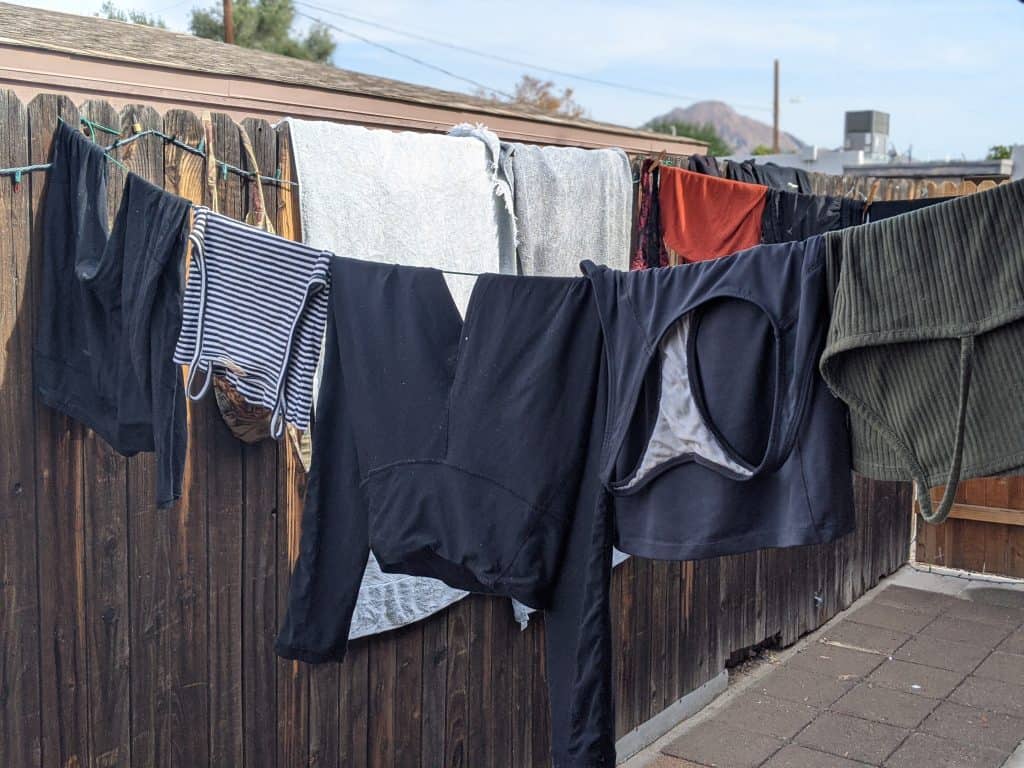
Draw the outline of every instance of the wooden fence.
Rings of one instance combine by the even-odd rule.
[[[542,619],[519,632],[507,600],[474,596],[418,624],[353,643],[346,664],[312,667],[275,658],[272,644],[297,546],[304,475],[289,449],[272,442],[243,446],[225,428],[211,399],[189,407],[190,444],[183,500],[166,511],[153,506],[155,468],[151,454],[124,459],[83,426],[42,406],[33,394],[31,357],[46,173],[32,173],[19,184],[0,177],[0,631],[0,767],[42,766],[281,766],[528,768],[547,765],[548,738]],[[613,585],[618,734],[623,734],[717,674],[736,651],[770,639],[786,645],[828,619],[905,561],[909,545],[910,499],[907,485],[856,480],[858,531],[837,544],[682,563],[631,560],[616,571]],[[62,95],[42,95],[26,106],[0,90],[0,168],[46,161],[58,117],[75,126],[81,116],[131,132],[131,127],[158,128],[195,146],[201,139],[201,121],[193,113],[135,105],[117,111],[104,101],[76,105]],[[202,200],[204,161],[150,135],[116,152],[129,169],[191,200]],[[226,115],[214,115],[216,158],[245,168],[239,129],[251,135],[261,171],[293,176],[288,137],[258,119],[235,125]],[[270,187],[267,204],[281,234],[299,237],[296,190]],[[248,208],[245,181],[231,174],[218,181],[222,210],[240,219]],[[124,172],[110,164],[110,213],[115,212]]]
[[[958,486],[956,500],[947,521],[937,526],[928,525],[919,520],[917,528],[916,557],[918,562],[1004,576],[1024,578],[1024,477],[995,477],[966,480]]]

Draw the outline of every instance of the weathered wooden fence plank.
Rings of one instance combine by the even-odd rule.
[[[447,610],[447,693],[445,752],[446,765],[456,768],[467,768],[472,765],[471,757],[468,753],[467,736],[469,721],[470,652],[469,647],[472,600],[462,600]]]
[[[84,472],[89,481],[84,484],[85,526],[85,562],[88,692],[90,719],[104,726],[91,728],[90,754],[97,766],[130,766],[130,665],[128,583],[128,512],[127,461],[91,430],[84,430]],[[122,196],[125,173],[119,166],[110,162],[107,169],[108,227],[114,221]],[[79,108],[82,116],[112,128],[121,128],[118,111],[105,101],[94,100],[85,103]],[[108,145],[117,137],[100,134],[99,138]]]
[[[88,715],[84,610],[84,523],[82,446],[85,429],[77,422],[37,402],[36,430],[37,506],[39,541],[38,560],[41,600],[41,670],[43,761],[63,765],[71,761],[84,762],[88,756]],[[42,163],[50,159],[54,131],[60,118],[77,129],[79,122],[78,110],[68,97],[47,94],[35,97],[28,107],[32,163]],[[37,302],[42,279],[40,251],[46,222],[42,210],[47,178],[43,173],[32,176],[33,266]]]
[[[38,250],[30,260],[31,228],[30,209],[32,185],[28,176],[16,184],[12,178],[0,178],[0,375],[0,513],[0,765],[40,765],[42,758],[40,679],[40,615],[38,573],[35,427],[32,376],[33,314],[33,266],[38,266]],[[0,166],[21,167],[30,163],[29,113],[12,91],[0,90]]]
[[[242,579],[243,492],[242,446],[220,418],[214,418],[211,439],[207,447],[210,484],[208,493],[209,513],[207,520],[209,551],[208,571],[210,584],[208,610],[209,624],[210,760],[215,765],[238,765],[243,761],[242,710]],[[228,115],[215,112],[212,117],[214,134],[213,147],[217,162],[241,167],[242,153],[239,128]],[[218,170],[216,175],[220,213],[235,219],[244,219],[243,182],[239,175]]]
[[[278,444],[270,439],[243,447],[244,492],[242,602],[242,695],[244,765],[254,768],[271,768],[277,763],[277,707],[276,662],[273,646],[277,623],[277,476]],[[252,143],[259,172],[272,176],[277,166],[277,136],[265,120],[246,119],[242,124]],[[266,213],[276,225],[278,198],[276,185],[264,185]],[[251,193],[246,199],[246,215],[252,210]],[[248,159],[242,165],[250,170]]]
[[[310,666],[296,662],[277,659],[278,765],[307,765],[309,756],[309,688]],[[283,461],[279,461],[277,482],[279,503],[277,544],[278,622],[283,619],[291,570],[299,552],[304,475],[296,454],[290,447],[282,446],[280,451]],[[277,230],[279,235],[295,240],[302,240],[298,193],[294,187],[284,186],[278,189]],[[287,125],[277,129],[278,149],[278,163],[284,182],[295,180],[295,173]]]
[[[446,727],[447,671],[447,617],[444,612],[428,618],[423,624],[421,722],[421,753],[419,757],[419,768],[429,768],[433,765],[443,765]],[[522,685],[522,680],[513,679],[513,685]],[[518,742],[514,742],[512,746],[513,752]]]
[[[152,494],[143,498],[138,490],[130,493],[128,527],[131,681],[131,764],[142,767],[181,764],[203,765],[209,763],[208,742],[205,725],[209,721],[206,655],[208,580],[206,570],[206,440],[209,403],[188,404],[189,443],[181,501],[167,510],[156,509]],[[203,202],[202,159],[167,144],[162,147],[164,158],[164,186],[171,192],[195,202]],[[161,122],[164,131],[190,144],[197,145],[203,135],[198,117],[180,110],[170,110]],[[144,467],[133,468],[129,488],[146,483]]]

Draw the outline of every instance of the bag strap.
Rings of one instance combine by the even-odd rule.
[[[218,168],[215,156],[214,145],[214,131],[211,113],[208,109],[202,112],[201,119],[206,147],[206,179],[207,207],[215,213],[219,213],[219,206],[217,186],[217,178]]]
[[[276,234],[271,219],[267,214],[266,205],[262,181],[260,175],[260,171],[251,140],[247,132],[243,128],[240,132],[242,146],[246,154],[248,166],[253,175],[249,177],[250,187],[250,201],[249,212],[246,216],[246,223],[272,234]]]
[[[946,520],[953,506],[962,466],[962,458],[966,427],[966,414],[972,371],[974,336],[961,337],[959,398],[955,440],[951,465],[949,471],[944,494],[937,509],[933,509],[928,484],[919,468],[915,483],[917,499],[923,519],[928,523],[937,524]]]

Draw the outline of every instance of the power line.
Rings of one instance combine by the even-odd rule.
[[[301,0],[297,4],[321,12],[434,45],[488,59],[561,77],[631,92],[663,97],[681,101],[701,101],[703,97],[663,91],[597,78],[538,65],[521,60],[483,51],[422,34],[394,27],[386,24],[343,12],[320,7]],[[741,108],[768,112],[772,111],[770,107],[759,105],[737,103],[733,105]]]
[[[439,72],[453,78],[469,84],[484,91],[498,94],[510,100],[514,100],[514,96],[504,91],[491,87],[469,78],[465,77],[439,66],[410,55],[351,31],[326,22],[320,19],[296,10],[297,15],[324,26],[335,31],[425,67]],[[308,6],[317,10],[321,10],[312,6]]]

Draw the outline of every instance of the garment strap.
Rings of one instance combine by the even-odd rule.
[[[928,523],[937,524],[942,522],[948,517],[954,502],[962,465],[962,457],[965,437],[967,405],[971,380],[974,345],[974,336],[961,337],[959,398],[955,440],[952,459],[944,493],[937,509],[933,510],[929,486],[920,470],[915,481],[917,499],[923,519]]]
[[[192,357],[189,364],[189,370],[186,382],[186,394],[193,402],[201,399],[208,391],[212,382],[213,366],[210,361],[201,362],[204,331],[204,321],[207,293],[207,281],[204,239],[208,210],[197,206],[194,213],[194,224],[189,236],[192,249],[192,257],[196,265],[197,277],[199,281],[199,300],[196,325],[196,337]],[[194,392],[194,383],[197,372],[205,365],[205,378],[199,392]]]
[[[214,141],[215,137],[211,111],[207,110],[202,112],[201,119],[204,135],[206,154],[206,176],[207,206],[215,213],[219,212],[219,204],[217,186],[217,163],[215,158]]]
[[[301,307],[293,319],[288,334],[287,344],[275,387],[275,403],[273,407],[270,425],[270,436],[276,440],[281,438],[285,431],[287,409],[285,389],[296,335],[300,321],[307,308],[312,295],[318,291],[325,289],[327,284],[325,279],[314,279],[307,286],[306,293]],[[331,254],[322,251],[321,258],[325,258],[329,261]]]
[[[252,174],[249,178],[250,209],[246,216],[246,223],[272,234],[276,234],[270,217],[266,209],[266,204],[259,166],[252,143],[247,131],[243,129],[240,133],[242,146],[246,155],[248,167]]]

